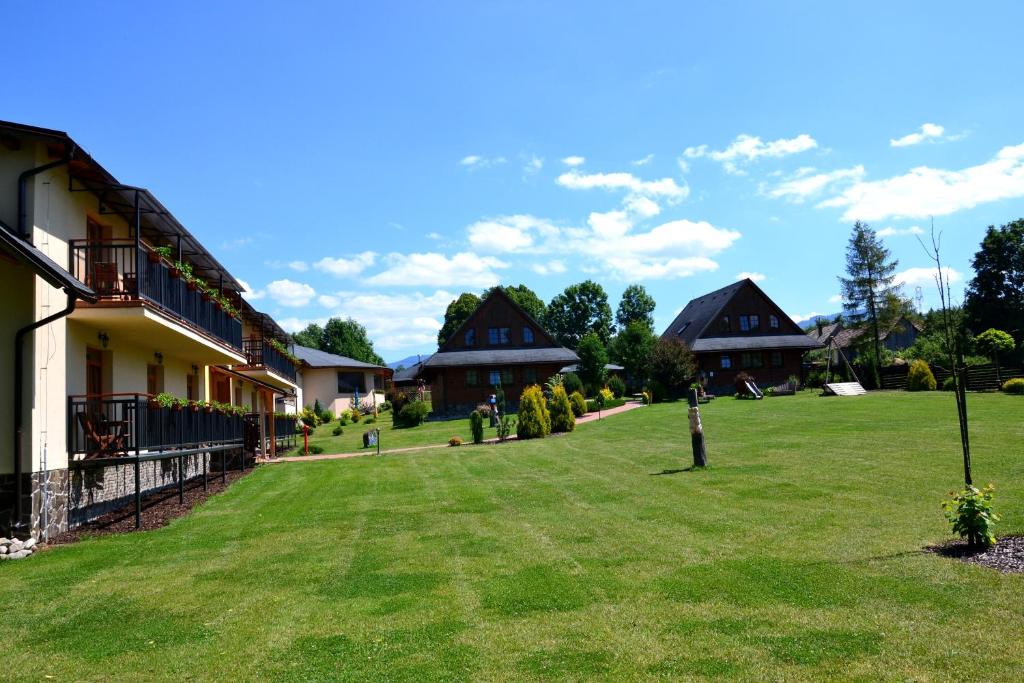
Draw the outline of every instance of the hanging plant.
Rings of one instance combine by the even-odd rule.
[[[281,342],[273,337],[268,340],[269,345],[279,353],[296,365],[298,365],[302,362]]]

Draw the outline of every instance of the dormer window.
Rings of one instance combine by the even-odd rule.
[[[720,318],[719,323],[719,332],[726,333],[732,332],[731,331],[730,317],[727,315],[725,315]]]
[[[475,332],[475,328],[471,328],[465,331],[464,338],[464,346],[469,347],[475,346],[476,338]]]
[[[522,331],[523,341],[524,344],[534,344],[534,333],[531,327],[524,327]]]

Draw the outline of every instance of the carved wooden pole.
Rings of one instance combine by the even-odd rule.
[[[693,467],[707,467],[704,436],[700,418],[697,391],[696,389],[690,389],[689,394],[689,406],[688,413],[693,455]]]

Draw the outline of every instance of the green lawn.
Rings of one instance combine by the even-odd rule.
[[[311,433],[309,443],[323,448],[324,453],[345,453],[363,450],[363,433],[371,429],[380,428],[380,442],[382,450],[446,444],[451,437],[458,436],[466,443],[472,440],[470,427],[468,418],[445,421],[431,421],[414,428],[397,428],[393,426],[391,411],[382,412],[374,424],[353,423],[343,426],[343,433],[339,436],[333,436],[332,430],[340,424],[337,420],[320,426]],[[485,426],[485,438],[497,437],[496,430]],[[298,438],[299,453],[302,449],[302,438]]]
[[[405,455],[263,466],[187,518],[157,532],[102,538],[0,565],[0,638],[8,644],[2,675],[65,680],[209,679],[370,680],[648,679],[652,678],[776,680],[1023,680],[1024,676],[1024,579],[922,552],[923,546],[949,538],[938,503],[962,478],[952,395],[887,393],[847,399],[802,395],[754,402],[720,399],[702,408],[711,467],[703,472],[680,471],[691,461],[684,404],[656,405],[585,425],[570,436],[496,446],[421,451]],[[1003,533],[1024,533],[1024,398],[973,394],[970,400],[976,479],[996,483]]]

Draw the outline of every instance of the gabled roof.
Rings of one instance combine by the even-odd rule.
[[[392,381],[396,383],[405,382],[411,382],[416,380],[418,375],[422,368],[422,362],[418,362],[411,365],[411,366],[394,372],[392,379]]]
[[[445,343],[447,345],[464,333],[464,329],[486,303],[496,296],[501,298],[511,307],[522,315],[535,329],[535,333],[546,339],[549,344],[559,346],[558,342],[548,333],[541,323],[513,300],[505,291],[501,285],[495,287],[487,297],[483,299],[473,311],[451,335]],[[439,347],[438,353],[452,353]]]
[[[676,338],[680,339],[692,347],[694,342],[711,322],[718,317],[719,313],[740,289],[747,283],[754,284],[749,280],[741,280],[724,287],[691,300],[662,334],[662,338]]]
[[[433,368],[467,366],[510,365],[517,365],[535,363],[561,363],[565,364],[578,362],[579,358],[576,353],[564,347],[544,347],[538,348],[503,349],[485,349],[441,352],[435,353],[422,364],[423,369]]]
[[[294,345],[294,354],[302,362],[303,366],[313,368],[330,368],[335,367],[374,370],[385,370],[390,372],[390,368],[360,361],[350,358],[299,345]]]
[[[808,334],[811,338],[823,343],[825,343],[835,335],[842,331],[843,327],[841,323],[838,322],[823,326],[819,335],[817,326],[814,326]]]
[[[79,298],[91,303],[96,302],[98,297],[92,289],[74,277],[39,249],[17,236],[12,229],[0,222],[0,248],[9,251],[15,258],[31,267],[38,275],[52,286],[64,290],[69,294],[74,294]]]

